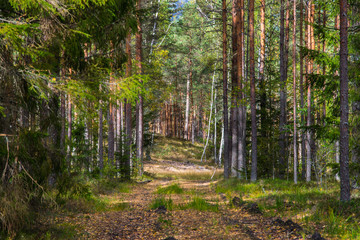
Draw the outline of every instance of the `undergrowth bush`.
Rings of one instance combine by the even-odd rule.
[[[84,199],[89,200],[92,198],[93,194],[91,191],[91,187],[89,183],[85,180],[83,176],[75,173],[73,174],[69,174],[65,173],[58,179],[57,188],[58,192],[56,196],[56,198],[57,202],[61,204],[66,202],[67,200],[72,199]]]
[[[1,230],[7,232],[11,234],[27,225],[31,217],[31,207],[27,196],[27,192],[22,188],[20,183],[13,183],[10,188],[8,187],[5,188],[0,186],[0,216]]]
[[[96,179],[91,181],[90,183],[92,192],[96,195],[103,194],[103,195],[110,194],[114,192],[123,193],[129,193],[131,184],[130,182],[120,182],[119,179],[110,179],[102,178],[100,179]]]
[[[45,206],[51,205],[48,200],[43,194],[42,189],[34,188],[23,176],[17,175],[6,185],[0,185],[0,239],[2,239],[2,235],[15,236],[18,231],[27,227],[31,225],[37,214],[39,209],[41,208],[43,203]]]

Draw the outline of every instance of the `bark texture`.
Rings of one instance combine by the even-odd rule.
[[[251,134],[252,145],[251,160],[252,158],[251,167],[251,181],[257,181],[257,133],[256,114],[256,110],[255,87],[255,59],[254,61],[255,54],[254,49],[255,45],[254,22],[254,0],[249,0],[249,50],[250,68],[249,75],[250,79],[251,97],[250,95],[251,101],[251,124],[252,136]]]
[[[344,202],[346,201],[350,201],[350,191],[349,166],[349,127],[348,116],[349,112],[348,97],[348,44],[348,34],[347,30],[348,26],[347,9],[347,0],[340,0],[340,200]]]
[[[226,0],[222,0],[222,18],[223,30],[222,28],[223,34],[223,87],[223,112],[224,134],[224,176],[225,178],[229,178],[230,171],[229,167],[230,163],[229,154],[228,148],[229,150],[229,143],[228,122],[228,105],[227,100],[228,102],[227,95],[227,71],[228,73],[227,66],[227,30],[226,32],[227,26],[227,17]]]

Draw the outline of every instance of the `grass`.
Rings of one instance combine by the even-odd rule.
[[[94,180],[90,183],[91,191],[96,195],[100,195],[100,194],[104,195],[108,195],[114,193],[130,193],[131,189],[131,187],[134,185],[130,182],[123,182],[112,180],[105,179],[102,179],[98,180]]]
[[[304,225],[309,232],[320,231],[326,238],[341,239],[360,239],[360,198],[355,198],[349,203],[344,204],[339,202],[339,187],[337,182],[329,182],[324,188],[315,183],[300,183],[296,185],[289,181],[277,180],[262,180],[256,183],[251,183],[234,179],[220,181],[215,187],[216,192],[225,194],[230,197],[239,196],[244,200],[256,202],[266,215],[271,216],[281,216],[286,218],[290,218]]]
[[[106,182],[102,183],[97,183],[106,186],[104,190],[105,195],[91,189],[91,195],[85,197],[79,196],[74,198],[70,198],[62,200],[61,208],[66,212],[73,213],[90,213],[112,211],[122,211],[128,209],[129,205],[128,203],[121,202],[117,199],[113,199],[114,192],[116,194],[126,193],[130,192],[131,188],[131,183],[120,183],[115,184]],[[94,187],[94,183],[91,183],[91,186]],[[98,186],[96,183],[96,189]]]
[[[182,204],[174,204],[174,203],[171,198],[160,197],[158,198],[153,199],[152,203],[150,204],[150,208],[152,209],[156,209],[162,206],[165,206],[167,210],[171,211],[172,210],[182,210],[191,209],[201,211],[210,211],[215,212],[219,211],[219,205],[217,204],[212,204],[208,202],[204,199],[196,196],[192,198],[192,200],[186,203]]]
[[[153,199],[151,205],[150,203],[150,208],[152,209],[156,209],[160,207],[161,206],[165,206],[167,210],[173,210],[174,205],[172,199],[170,198],[166,199],[165,197],[159,197],[161,198],[157,198]]]
[[[156,143],[152,151],[152,158],[158,159],[178,161],[188,161],[196,163],[201,165],[200,161],[203,149],[203,144],[196,142],[193,145],[191,142],[181,139],[164,137],[162,136],[156,136],[155,141]],[[210,148],[209,150],[207,155],[210,156]],[[207,163],[203,163],[205,165]]]
[[[179,205],[179,209],[183,210],[187,209],[191,209],[201,211],[207,211],[218,212],[219,210],[219,206],[218,204],[214,204],[208,203],[205,199],[198,197],[193,197],[191,201],[185,204],[183,204]]]
[[[61,223],[63,224],[51,225],[44,233],[40,230],[36,229],[31,229],[18,232],[14,238],[12,237],[4,236],[0,235],[0,239],[9,240],[13,239],[20,240],[52,240],[56,239],[57,240],[62,240],[81,239],[85,236],[80,236],[80,235],[76,230],[76,226],[72,225],[68,223]]]
[[[121,202],[117,203],[111,206],[109,210],[110,211],[124,211],[129,209],[130,205],[129,203],[125,202]]]
[[[190,171],[173,173],[159,172],[158,171],[157,176],[160,178],[170,179],[179,180],[200,181],[207,181],[211,180],[211,177],[213,173],[213,171],[198,172],[189,170]],[[217,170],[212,179],[213,181],[218,180],[222,178],[223,176],[223,172],[218,170]]]
[[[176,183],[169,185],[170,186],[162,187],[158,188],[156,192],[159,194],[182,194],[184,191],[180,186],[178,183]]]

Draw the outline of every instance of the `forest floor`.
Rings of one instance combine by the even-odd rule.
[[[197,154],[201,154],[201,145],[192,145],[184,141],[168,139],[165,144],[163,137],[159,139],[151,161],[145,162],[144,167],[146,174],[152,180],[144,180],[131,185],[130,189],[121,193],[100,195],[107,203],[110,209],[103,211],[98,211],[91,213],[62,214],[55,217],[53,224],[65,227],[72,226],[72,231],[76,232],[72,237],[80,239],[304,239],[300,232],[301,227],[291,221],[285,222],[276,218],[265,217],[261,212],[256,204],[244,202],[239,198],[233,198],[222,193],[216,193],[216,186],[223,171],[204,163],[199,162]],[[183,150],[174,154],[174,148]],[[71,236],[64,234],[63,239]]]
[[[357,239],[360,228],[358,224],[359,200],[347,211],[349,215],[336,215],[337,203],[335,199],[338,193],[338,188],[329,186],[327,190],[321,188],[315,183],[311,185],[294,185],[289,181],[263,180],[256,183],[250,183],[233,179],[226,181],[222,179],[222,169],[218,169],[212,164],[200,161],[202,150],[202,144],[192,144],[186,141],[171,138],[157,137],[151,153],[151,160],[145,161],[144,165],[145,177],[134,182],[128,183],[116,183],[117,191],[108,191],[99,185],[96,195],[96,200],[89,208],[86,201],[76,200],[67,202],[63,207],[63,211],[45,216],[42,235],[36,239],[188,239],[324,239],[318,235],[312,236],[317,230],[331,239]]]

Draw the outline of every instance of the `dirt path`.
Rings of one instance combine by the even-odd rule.
[[[88,214],[79,214],[71,218],[67,217],[61,220],[77,225],[77,229],[82,235],[81,239],[189,239],[302,239],[288,227],[281,226],[274,223],[273,219],[263,217],[261,213],[256,213],[256,207],[229,207],[229,201],[226,196],[217,194],[214,189],[215,181],[206,180],[201,181],[195,180],[160,178],[147,183],[140,183],[135,186],[130,193],[122,193],[113,197],[112,201],[119,203],[128,203],[125,210]],[[210,203],[215,203],[219,205],[219,211],[200,211],[192,209],[181,210],[149,209],[153,199],[160,198],[159,194],[155,193],[158,188],[177,183],[184,189],[184,193],[167,195],[164,197],[167,199],[171,198],[174,205],[185,204],[190,201],[196,196],[205,200]],[[188,162],[158,161],[154,161],[145,164],[145,170],[154,175],[164,172],[171,175],[190,173],[211,176],[214,170]]]

